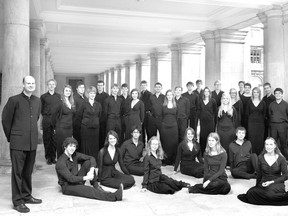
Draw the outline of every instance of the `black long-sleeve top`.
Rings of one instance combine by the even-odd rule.
[[[288,178],[288,176],[286,160],[284,157],[279,155],[276,161],[270,166],[266,161],[264,157],[264,154],[262,154],[258,156],[258,165],[257,174],[256,185],[262,186],[261,185],[262,183],[268,181],[274,181],[274,183],[284,183]]]
[[[266,104],[267,112],[268,114],[268,110],[271,103],[276,100],[275,96],[272,94],[268,95],[270,96],[265,95],[262,99],[265,103]]]
[[[139,140],[137,146],[134,144],[132,139],[128,139],[130,140],[126,140],[121,146],[120,149],[124,164],[128,167],[130,165],[136,163],[138,163],[140,159],[142,156],[145,145]]]
[[[132,97],[129,95],[128,94],[126,98],[122,95],[118,96],[120,97],[122,101],[121,110],[121,116],[127,116],[131,108],[131,103]]]
[[[208,180],[212,181],[218,178],[225,180],[227,179],[227,174],[226,176],[225,168],[227,161],[227,153],[225,152],[219,153],[221,154],[211,156],[206,153],[204,155],[204,175],[203,182],[207,181]]]
[[[181,96],[180,97],[178,100],[175,96],[175,99],[177,107],[177,118],[180,119],[188,119],[190,115],[190,103],[188,99],[188,98]]]
[[[189,100],[190,104],[190,115],[191,113],[192,112],[196,112],[198,107],[199,102],[199,98],[198,95],[192,92],[191,94],[188,92],[186,92],[181,95],[184,97],[185,97]]]
[[[198,161],[203,164],[204,163],[202,155],[200,148],[200,146],[197,142],[196,145],[196,149],[193,145],[193,148],[191,152],[185,140],[184,140],[178,145],[176,158],[174,167],[174,171],[177,171],[180,161],[181,162],[180,166],[188,166],[192,163],[195,162],[196,156],[198,160]]]
[[[149,101],[149,107],[148,109],[155,118],[162,118],[162,110],[165,97],[162,93],[157,97],[156,94],[151,95]]]
[[[72,128],[73,116],[75,112],[75,108],[72,107],[71,109],[69,108],[61,101],[61,103],[57,106],[55,111],[52,115],[51,120],[52,118],[52,125],[55,130],[56,127],[63,128]]]
[[[102,110],[101,104],[96,101],[95,100],[92,107],[89,101],[85,101],[80,107],[78,110],[76,115],[79,122],[89,128],[97,128],[99,127]]]
[[[83,103],[88,99],[84,96],[86,95],[81,96],[80,94],[76,93],[75,95],[74,93],[74,98],[75,108],[77,112],[78,110],[82,104]]]
[[[198,112],[198,116],[201,122],[209,122],[214,121],[214,126],[216,125],[217,119],[217,106],[216,102],[212,97],[206,105],[205,104],[203,100],[200,100],[199,105]]]
[[[111,95],[105,99],[103,110],[105,119],[112,118],[118,118],[121,116],[121,112],[122,98],[121,100],[120,96],[116,96],[116,100],[114,96]]]
[[[286,101],[282,100],[279,104],[275,101],[272,102],[269,107],[269,113],[270,123],[284,123],[284,122],[288,123],[288,103]]]
[[[60,94],[59,94],[55,92],[54,93],[52,96],[49,92],[49,91],[40,96],[41,104],[41,112],[42,116],[50,116],[51,118],[52,113],[56,111],[55,110],[58,104],[61,103],[61,98]]]
[[[249,122],[258,123],[264,123],[264,121],[266,117],[266,105],[264,101],[260,101],[260,102],[256,108],[252,100],[249,100],[246,105],[245,114],[246,118]]]
[[[252,146],[250,141],[248,140],[243,140],[245,141],[241,145],[236,142],[236,140],[234,140],[229,146],[229,157],[231,169],[235,168],[242,162],[249,160],[252,153]]]
[[[106,92],[103,91],[102,93],[98,93],[97,91],[96,95],[95,100],[100,103],[102,108],[101,119],[100,118],[101,123],[105,122],[104,111],[103,112],[104,107],[104,103],[105,99],[109,96]]]
[[[200,92],[196,89],[192,91],[194,92],[193,93],[197,94],[199,98],[200,99],[198,100],[203,99],[204,90],[202,89],[201,88]]]
[[[161,170],[162,161],[159,159],[154,157],[154,155],[150,154],[152,155],[146,155],[144,158],[144,173],[142,186],[143,188],[147,188],[147,184],[149,183],[158,182],[162,173]]]
[[[58,159],[55,167],[58,178],[58,184],[62,186],[66,183],[75,184],[84,182],[83,181],[83,176],[78,176],[78,164],[80,164],[88,160],[90,161],[91,165],[91,167],[96,167],[96,162],[94,158],[94,157],[83,154],[78,152],[74,152],[73,156],[72,154],[72,162],[69,157],[64,153]]]
[[[221,90],[219,90],[221,91],[217,94],[215,90],[211,92],[213,93],[211,95],[212,97],[216,102],[218,108],[221,104],[221,99],[224,92]]]
[[[140,96],[140,98],[139,98],[144,104],[145,108],[145,112],[149,110],[148,109],[150,97],[152,94],[150,91],[146,90],[145,91],[141,91]]]

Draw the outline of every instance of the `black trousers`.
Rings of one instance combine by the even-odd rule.
[[[258,159],[256,154],[254,153],[250,156],[249,160],[243,162],[237,165],[237,167],[231,169],[231,173],[234,178],[245,179],[249,179],[255,177],[255,175],[254,174],[257,168],[257,161]]]
[[[149,119],[148,122],[149,120],[147,131],[148,140],[153,136],[157,136],[157,129],[159,132],[160,133],[162,126],[162,118],[156,118],[153,116],[149,115]]]
[[[206,188],[203,188],[203,184],[197,184],[189,188],[189,193],[196,193],[209,194],[213,195],[220,194],[225,195],[229,193],[231,189],[231,188],[230,184],[226,181],[221,179],[216,179],[211,182],[210,182]]]
[[[131,175],[142,176],[144,175],[144,166],[143,162],[139,162],[141,161],[138,162],[133,164],[131,164],[128,166],[126,166],[127,169]]]
[[[120,145],[122,143],[121,136],[121,121],[120,117],[118,118],[108,118],[107,120],[106,131],[106,135],[107,135],[108,131],[113,130],[116,132],[119,138],[118,142],[119,142]]]
[[[126,116],[122,116],[121,119],[121,139],[119,139],[123,142],[131,138],[131,135],[130,130],[132,130],[128,128],[129,123],[128,116],[127,114]],[[121,142],[120,144],[122,144]]]
[[[147,189],[152,192],[160,194],[173,194],[178,191],[179,191],[183,188],[185,184],[184,182],[175,180],[163,174],[162,173],[158,182],[148,183],[147,185]]]
[[[99,149],[103,148],[105,141],[107,133],[106,132],[106,121],[102,119],[100,120],[99,131]]]
[[[276,143],[279,137],[280,144],[279,149],[280,147],[281,152],[286,159],[288,159],[288,153],[287,138],[287,134],[288,124],[286,123],[270,123],[270,129],[271,137],[273,137],[276,141]]]
[[[178,129],[178,134],[179,140],[178,138],[179,143],[183,141],[184,140],[185,130],[187,129],[188,125],[188,120],[186,119],[179,119],[178,117],[177,121]]]
[[[190,110],[189,123],[190,127],[194,129],[195,133],[195,137],[197,134],[197,124],[196,122],[197,118],[197,114],[196,110]]]
[[[116,201],[116,197],[114,193],[101,191],[96,187],[98,186],[96,173],[94,173],[94,179],[90,182],[93,187],[85,185],[84,184],[84,180],[82,183],[78,184],[70,184],[67,182],[63,185],[62,186],[62,193],[65,195],[69,195],[83,197],[93,199],[108,201]],[[89,172],[91,165],[90,161],[85,161],[81,166],[81,167],[77,175],[78,176],[84,176]]]
[[[81,149],[81,121],[80,121],[73,119],[73,138],[75,138],[77,140],[78,144],[78,149]]]
[[[19,205],[23,203],[32,197],[31,192],[32,194],[32,174],[35,161],[36,154],[36,150],[32,151],[26,151],[10,149],[10,154],[12,166],[11,181],[12,197],[12,201],[14,206]]]
[[[146,141],[146,135],[148,136],[147,132],[148,130],[149,122],[148,124],[149,114],[147,113],[145,113],[144,120],[142,126],[142,133],[141,138],[142,136],[142,141],[145,145]]]
[[[52,126],[51,119],[47,116],[43,116],[42,124],[43,132],[43,138],[45,154],[45,159],[48,160],[55,160],[56,156],[56,144],[53,127]]]

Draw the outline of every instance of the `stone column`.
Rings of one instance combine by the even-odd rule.
[[[142,77],[142,58],[140,57],[135,60],[136,62],[136,75],[135,84],[135,88],[139,89],[140,84]]]
[[[43,25],[43,24],[42,20],[31,20],[30,23],[30,75],[34,77],[36,82],[36,89],[34,93],[33,94],[39,97],[40,95],[40,48],[41,29]]]
[[[46,84],[48,80],[51,79],[51,75],[48,67],[50,54],[50,48],[46,48],[45,51],[45,82]],[[45,91],[49,90],[47,88],[47,84],[45,90]]]
[[[114,77],[114,68],[110,68],[111,77],[110,86],[111,86],[115,84]]]
[[[181,44],[173,44],[170,46],[171,54],[171,89],[174,89],[176,85],[177,86],[182,85],[182,53]]]
[[[283,79],[284,77],[284,83],[286,83],[286,85],[284,87],[284,98],[287,102],[288,98],[288,84],[287,86],[288,80],[288,4],[287,4],[283,6],[283,15],[284,33],[284,53],[285,69],[285,73]]]
[[[158,82],[158,53],[159,52],[155,51],[149,54],[150,58],[150,91],[153,91],[155,83]]]
[[[228,91],[232,87],[237,86],[239,80],[243,80],[244,66],[244,48],[245,38],[248,32],[246,31],[241,31],[230,29],[222,29],[218,30],[205,32],[201,35],[205,43],[206,50],[205,53],[205,81],[206,85],[213,89],[214,81],[218,79],[222,81],[222,89]]]
[[[6,104],[9,97],[17,94],[21,93],[23,87],[22,80],[24,76],[29,75],[29,0],[7,0],[3,2],[3,11],[4,15],[3,28],[4,28],[2,70],[2,86],[1,105],[0,109],[1,113],[4,106]],[[6,172],[10,172],[10,154],[9,145],[2,129],[1,128],[0,136],[1,140],[0,145],[0,173]]]
[[[109,70],[107,70],[105,71],[106,77],[105,85],[106,91],[109,95],[110,90],[109,89]]]
[[[117,83],[120,87],[122,83],[121,82],[121,74],[122,76],[121,71],[122,68],[121,65],[117,65],[116,69],[117,75]]]
[[[131,63],[130,62],[126,62],[124,65],[125,69],[125,83],[127,83],[130,89],[130,67]]]
[[[40,85],[41,89],[40,94],[44,94],[46,90],[46,70],[45,72],[46,66],[46,57],[45,53],[47,42],[47,38],[42,38],[40,41]]]
[[[273,89],[274,88],[279,87],[284,89],[285,85],[288,85],[285,82],[285,65],[284,54],[285,56],[284,48],[284,35],[283,20],[283,16],[282,7],[274,5],[273,8],[263,12],[263,13],[259,14],[259,18],[266,27],[264,30],[264,49],[265,63],[266,69],[264,69],[264,82],[270,82]]]

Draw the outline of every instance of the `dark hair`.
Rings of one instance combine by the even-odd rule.
[[[118,134],[113,130],[109,130],[111,131],[108,131],[105,141],[104,146],[107,147],[109,146],[109,140],[108,142],[109,138],[109,135],[111,135],[115,137],[117,141],[117,142],[116,146],[118,143],[119,139]]]
[[[84,85],[85,86],[84,82],[82,81],[78,81],[76,85],[76,90],[79,86]]]
[[[104,81],[103,80],[99,80],[98,79],[97,84],[103,83],[104,86]]]
[[[271,88],[271,84],[268,82],[267,82],[263,84],[263,87],[268,86]]]
[[[142,80],[140,83],[140,85],[143,84],[147,84],[147,81],[146,80]]]
[[[246,129],[243,127],[241,126],[236,128],[236,133],[239,131],[244,131],[246,134]]]
[[[132,134],[134,130],[138,130],[141,135],[142,131],[142,127],[139,125],[133,125],[130,130],[130,131]]]
[[[127,83],[123,83],[121,86],[121,88],[127,87],[128,89],[128,84]]]
[[[154,85],[155,88],[157,86],[155,85],[160,85],[162,88],[162,84],[160,82],[156,82]]]
[[[186,144],[188,144],[188,140],[187,135],[188,131],[191,131],[194,137],[193,137],[192,141],[194,149],[197,150],[197,140],[195,134],[196,134],[194,129],[190,127],[189,127],[187,128],[186,128],[184,136],[184,141],[185,139]]]
[[[283,89],[281,88],[276,88],[274,91],[274,95],[276,91],[278,91],[282,93],[283,95]]]
[[[251,84],[250,83],[246,83],[245,82],[244,87],[247,86],[249,86],[251,89]]]
[[[179,88],[182,90],[180,91],[183,91],[183,87],[179,86],[175,86],[174,91]]]
[[[206,89],[209,91],[209,101],[210,101],[212,96],[211,93],[211,89],[210,91],[209,87],[206,86],[203,90],[202,98],[204,101],[205,97],[204,93]]]
[[[131,95],[131,97],[133,92],[137,92],[138,94],[137,98],[139,98],[139,93],[138,89],[135,88],[131,90],[130,95]]]
[[[196,79],[196,85],[199,83],[203,84],[201,83],[203,83],[202,80],[198,79],[197,81]]]
[[[62,145],[62,146],[64,150],[69,144],[75,144],[76,146],[76,150],[78,147],[78,143],[76,139],[72,137],[67,137],[64,141]]]
[[[111,84],[111,89],[115,87],[118,88],[119,88],[119,85],[117,84],[113,84],[112,86]]]
[[[187,81],[186,87],[188,87],[188,85],[192,85],[194,88],[194,83],[190,81],[188,83]]]
[[[245,84],[245,82],[244,81],[240,81],[239,80],[238,85],[242,83],[244,86]]]

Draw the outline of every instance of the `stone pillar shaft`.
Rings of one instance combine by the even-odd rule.
[[[157,52],[153,52],[155,53],[150,53],[150,90],[153,91],[155,83],[158,82],[158,56]]]
[[[138,59],[136,59],[136,75],[135,84],[135,88],[139,89],[140,84],[142,77],[142,59],[140,58]]]
[[[111,76],[110,86],[114,85],[115,84],[114,77],[114,68],[110,68]]]
[[[120,87],[122,83],[121,82],[121,75],[122,77],[121,71],[121,67],[122,66],[118,65],[116,70],[117,74],[117,83]]]
[[[42,38],[40,41],[40,81],[41,79],[40,86],[41,86],[40,91],[41,89],[40,94],[44,94],[46,90],[46,70],[45,72],[46,66],[46,59],[45,51],[47,42],[47,38]]]
[[[109,71],[105,71],[106,77],[105,85],[106,91],[109,95],[110,90],[109,92]]]
[[[128,85],[130,89],[130,63],[125,63],[124,67],[125,65],[125,83],[128,84]]]
[[[176,85],[177,86],[181,86],[182,82],[182,55],[181,44],[173,44],[170,46],[171,52],[171,88],[174,89]]]

